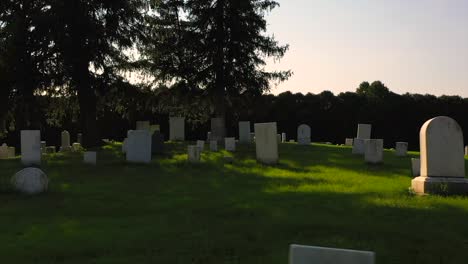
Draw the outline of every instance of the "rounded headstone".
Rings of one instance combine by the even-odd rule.
[[[46,174],[40,169],[31,167],[32,168],[26,168],[18,172],[12,177],[11,181],[15,189],[22,193],[32,195],[41,193],[47,191],[48,187],[48,179]]]

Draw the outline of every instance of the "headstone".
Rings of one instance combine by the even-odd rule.
[[[236,151],[236,145],[235,138],[225,138],[225,150],[228,151],[232,152]]]
[[[362,139],[371,139],[371,132],[372,126],[369,124],[358,124],[357,137],[357,138]]]
[[[279,145],[282,141],[281,140],[281,134],[277,134],[277,141]]]
[[[48,146],[47,145],[46,150],[45,152],[48,154],[51,154],[56,153],[56,147],[54,146]]]
[[[151,135],[149,130],[136,130],[131,132],[127,140],[126,151],[126,158],[128,162],[143,163],[151,163],[152,150]]]
[[[468,194],[468,179],[465,178],[465,166],[463,137],[463,133],[461,128],[456,121],[449,117],[444,116],[440,116],[427,121],[422,127],[420,131],[420,151],[421,167],[420,176],[412,179],[412,189],[418,194]]]
[[[1,147],[0,145],[0,159],[7,159],[8,157],[8,148],[7,144],[4,143],[4,145],[3,143]]]
[[[412,176],[416,177],[420,175],[420,171],[421,163],[419,158],[413,158],[411,159],[412,167]]]
[[[365,152],[365,139],[355,138],[353,141],[352,155],[353,154],[363,155]]]
[[[70,151],[71,149],[70,140],[70,136],[69,132],[65,130],[61,134],[61,145],[60,150],[61,152]]]
[[[308,246],[298,245],[291,245],[289,253],[289,264],[358,264],[375,264],[375,255],[373,252],[365,251],[360,251],[344,249],[330,248]]]
[[[164,152],[164,135],[158,130],[156,130],[152,135],[152,153],[155,154],[163,154]]]
[[[274,164],[278,163],[278,159],[279,159],[278,155],[277,132],[277,123],[256,123],[254,127],[256,139],[255,138],[256,146],[256,157],[259,162],[267,164]]]
[[[150,133],[153,135],[156,131],[160,131],[160,125],[150,125]]]
[[[307,124],[303,124],[299,126],[297,130],[298,138],[298,144],[301,145],[309,145],[311,142],[311,130],[310,126],[306,125]]]
[[[199,147],[195,145],[190,145],[192,146],[188,146],[188,161],[191,163],[199,163],[201,159],[201,152]]]
[[[21,160],[23,165],[27,166],[36,165],[40,165],[41,163],[40,134],[40,130],[21,130]]]
[[[82,150],[82,147],[80,143],[73,143],[72,146],[72,151],[77,152]]]
[[[353,146],[353,140],[354,142],[353,138],[346,138],[345,143],[346,146]]]
[[[96,165],[97,161],[97,154],[96,152],[92,152],[88,151],[89,152],[84,152],[84,160],[83,160],[85,164],[87,164]]]
[[[395,152],[396,156],[403,157],[407,156],[408,148],[408,143],[406,142],[396,142]]]
[[[240,121],[239,124],[239,142],[242,144],[248,144],[252,143],[251,132],[251,128],[250,121]]]
[[[38,194],[46,191],[48,187],[48,178],[44,172],[37,168],[25,168],[14,175],[11,180],[12,184],[16,190],[22,193],[30,195]]]
[[[287,141],[286,133],[282,133],[281,136],[281,141],[282,143],[286,143]]]
[[[136,124],[136,130],[145,130],[150,131],[150,121],[137,121]]]
[[[200,148],[200,152],[203,152],[204,151],[205,141],[201,140],[198,140],[196,143],[196,145]]]
[[[16,150],[15,147],[8,147],[8,158],[15,158],[16,154]]]
[[[218,140],[216,141],[221,142],[224,140],[226,131],[225,130],[225,122],[224,118],[212,118],[211,121],[211,140]]]
[[[170,141],[184,141],[185,139],[185,118],[181,117],[170,117],[169,121],[170,131],[170,135],[169,137]]]
[[[80,143],[82,145],[83,144],[82,137],[82,133],[78,133],[77,136],[77,143]]]
[[[365,142],[365,162],[374,164],[381,163],[383,160],[383,139],[366,139]]]
[[[219,151],[218,150],[218,142],[215,140],[211,140],[210,143],[210,151],[215,152]]]

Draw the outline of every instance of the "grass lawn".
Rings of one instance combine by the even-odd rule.
[[[99,151],[97,167],[83,165],[79,153],[45,155],[42,168],[50,178],[49,193],[32,197],[15,194],[8,186],[9,178],[21,168],[19,159],[0,161],[0,263],[214,263],[288,263],[288,246],[292,243],[376,251],[378,264],[422,263],[427,264],[468,263],[468,198],[431,196],[419,197],[409,194],[411,157],[399,158],[389,151],[385,152],[385,164],[378,166],[365,165],[361,156],[352,156],[350,148],[324,145],[300,146],[293,144],[280,144],[280,164],[276,166],[263,166],[256,163],[254,147],[239,147],[234,164],[223,164],[224,152],[214,153],[206,152],[202,154],[203,164],[193,165],[186,162],[186,145],[168,144],[168,151],[173,155],[155,157],[150,165],[125,164],[119,143],[105,147]]]

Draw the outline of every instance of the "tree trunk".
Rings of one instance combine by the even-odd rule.
[[[225,67],[224,63],[225,57],[225,31],[224,18],[225,0],[218,0],[216,8],[216,16],[215,20],[216,26],[216,52],[214,60],[214,65],[216,73],[215,81],[214,102],[214,107],[215,117],[221,118],[225,118],[226,111],[225,104],[226,103],[225,96],[226,96],[225,89]]]

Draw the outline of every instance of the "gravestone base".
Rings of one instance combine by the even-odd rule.
[[[411,183],[411,187],[417,194],[421,195],[430,194],[453,195],[468,195],[468,179],[459,177],[426,177],[420,176],[413,179]]]

